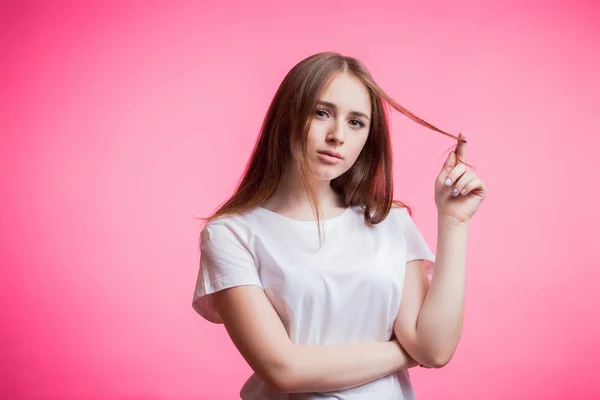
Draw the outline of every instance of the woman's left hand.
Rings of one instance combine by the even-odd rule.
[[[462,141],[467,137],[462,131],[459,135],[459,142],[455,151],[451,152],[448,158],[444,164],[435,184],[435,200],[438,211],[438,217],[447,217],[462,222],[468,222],[474,214],[483,200],[486,194],[486,188],[482,180],[471,170],[464,164],[457,159],[457,155],[460,160],[465,161],[465,151],[466,143]]]

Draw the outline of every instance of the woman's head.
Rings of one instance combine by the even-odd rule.
[[[410,118],[432,129],[451,137],[455,136],[444,132],[417,117],[394,101],[377,85],[368,71],[358,60],[335,53],[327,52],[313,55],[305,59],[292,68],[283,80],[274,97],[265,117],[260,134],[243,176],[235,192],[210,219],[223,215],[240,213],[260,205],[271,197],[290,168],[296,168],[319,220],[319,208],[314,189],[315,180],[331,181],[331,187],[340,195],[347,206],[360,205],[365,208],[365,218],[372,223],[378,223],[387,216],[393,201],[391,148],[386,103]],[[326,152],[337,152],[343,159],[325,156]]]

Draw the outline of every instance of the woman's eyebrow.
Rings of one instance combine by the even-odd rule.
[[[337,110],[337,106],[335,104],[328,102],[320,100],[318,100],[317,103],[318,104]],[[368,120],[370,120],[370,118],[365,114],[361,112],[357,111],[351,111],[349,114],[362,117]]]

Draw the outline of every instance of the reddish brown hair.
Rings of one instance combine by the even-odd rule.
[[[360,205],[364,210],[365,220],[373,225],[381,222],[389,213],[393,203],[408,208],[405,204],[393,200],[392,161],[388,115],[390,106],[420,124],[440,133],[458,140],[457,136],[445,132],[418,117],[393,100],[379,87],[363,64],[356,59],[331,52],[325,52],[313,55],[303,60],[291,69],[280,85],[269,107],[251,157],[233,195],[205,220],[209,221],[221,216],[243,213],[261,205],[273,195],[295,154],[299,154],[298,161],[303,184],[306,189],[318,223],[320,219],[318,200],[310,184],[309,168],[305,156],[308,131],[312,121],[318,100],[329,84],[339,73],[346,72],[360,80],[369,92],[372,110],[370,130],[365,145],[353,166],[346,172],[331,182],[332,188],[340,194],[347,206]]]

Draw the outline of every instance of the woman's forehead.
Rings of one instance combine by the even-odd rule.
[[[335,105],[341,112],[348,113],[353,112],[365,114],[370,117],[371,105],[369,92],[367,88],[358,78],[346,73],[342,73],[334,78],[331,82],[325,89],[319,100],[328,103]]]

